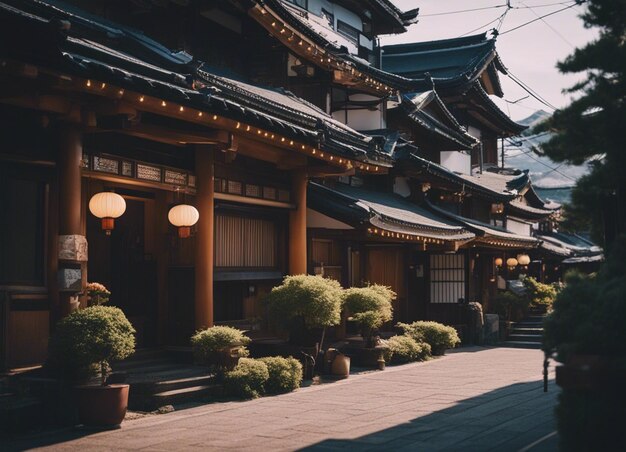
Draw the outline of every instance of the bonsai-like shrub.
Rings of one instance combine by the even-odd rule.
[[[226,393],[243,398],[257,398],[264,394],[264,386],[270,376],[267,365],[262,361],[249,358],[242,358],[233,370],[225,373],[223,382]]]
[[[590,370],[591,376],[596,370],[607,375],[600,386],[591,384],[587,389],[562,388],[556,413],[561,450],[609,450],[622,442],[622,433],[616,426],[616,419],[624,419],[626,415],[626,391],[623,386],[626,367],[626,236],[622,236],[613,242],[611,251],[597,275],[586,275],[576,272],[566,274],[564,287],[557,296],[552,311],[544,321],[543,349],[548,356],[555,354],[558,361],[572,365],[576,360],[576,355],[593,355],[600,368]]]
[[[229,348],[238,347],[237,354],[240,358],[248,356],[248,351],[245,346],[251,341],[241,330],[226,326],[215,326],[206,329],[197,331],[191,338],[191,342],[195,357],[198,363],[212,367],[220,367],[220,353],[224,353]]]
[[[497,295],[494,300],[494,305],[493,309],[495,313],[499,315],[502,320],[511,321],[522,317],[524,312],[529,308],[529,299],[526,297],[519,296],[509,291],[502,292]]]
[[[282,284],[273,288],[266,298],[270,317],[283,327],[291,328],[293,342],[297,333],[302,334],[302,329],[323,328],[340,323],[340,317],[342,297],[342,288],[337,281],[318,276],[304,275],[286,276]]]
[[[440,355],[444,354],[445,350],[449,348],[453,348],[461,343],[456,331],[453,327],[447,326],[437,322],[431,321],[417,321],[410,324],[398,323],[397,326],[403,330],[407,336],[411,337],[418,342],[425,342],[429,344],[432,350],[432,355]]]
[[[385,340],[383,346],[387,347],[390,352],[385,352],[384,355],[386,361],[390,360],[394,362],[403,363],[417,361],[425,361],[431,356],[431,348],[429,344],[424,342],[418,342],[410,336],[404,335],[398,335]]]
[[[527,291],[527,296],[529,299],[531,305],[545,307],[548,312],[552,311],[552,306],[558,292],[555,286],[538,282],[534,277],[526,277],[524,280],[524,285]]]
[[[351,318],[361,325],[362,334],[370,346],[373,331],[392,319],[393,315],[392,301],[396,295],[392,290],[384,286],[378,285],[373,285],[361,288],[349,288],[344,291],[343,304],[345,310]]]
[[[303,376],[303,370],[302,365],[298,360],[291,357],[287,358],[279,357],[266,357],[259,360],[267,366],[269,374],[269,378],[265,384],[265,392],[271,394],[277,394],[290,392],[300,387]]]
[[[132,354],[135,349],[135,330],[122,311],[118,307],[98,306],[93,306],[84,309],[75,311],[60,321],[57,325],[54,334],[51,338],[49,348],[50,364],[61,372],[66,378],[75,379],[85,379],[100,373],[103,385],[105,384],[110,362],[124,359]]]

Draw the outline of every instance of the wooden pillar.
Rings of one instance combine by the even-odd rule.
[[[195,325],[197,329],[213,326],[213,281],[214,259],[214,160],[212,148],[198,146],[195,151],[195,164],[197,191],[196,197],[199,214],[199,220],[197,224],[195,259]]]
[[[58,208],[58,233],[60,238],[75,236],[84,239],[81,218],[82,199],[81,180],[82,138],[82,133],[78,127],[72,124],[62,124],[59,129],[58,170],[58,185],[59,189]],[[74,292],[59,292],[59,314],[64,317],[71,312],[70,297]],[[74,252],[73,258],[68,260],[80,263],[82,274],[81,286],[84,286],[87,268],[85,260],[78,256],[77,250],[69,248]],[[65,247],[67,241],[60,240],[57,247]]]
[[[289,221],[289,266],[288,270],[290,275],[307,274],[307,175],[305,170],[297,170],[292,173],[292,201],[296,204],[296,208],[290,212]]]
[[[59,235],[74,235],[81,234],[81,171],[82,149],[82,134],[77,127],[70,125],[63,125],[60,130],[59,143]]]

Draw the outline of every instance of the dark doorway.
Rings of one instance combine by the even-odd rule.
[[[157,338],[157,267],[153,256],[145,253],[145,227],[152,227],[151,223],[146,226],[145,217],[145,201],[126,198],[126,212],[115,221],[115,228],[110,236],[106,236],[100,227],[100,220],[89,214],[88,224],[89,262],[89,281],[101,282],[112,292],[109,305],[122,309],[137,331],[137,346],[142,347],[155,346]]]

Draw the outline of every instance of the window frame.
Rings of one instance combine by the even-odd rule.
[[[362,32],[356,28],[345,22],[337,18],[336,25],[336,31],[342,36],[349,40],[358,47],[360,44],[360,36]],[[354,32],[356,35],[356,37],[350,34],[349,32]]]

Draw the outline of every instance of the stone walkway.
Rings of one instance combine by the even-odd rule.
[[[76,431],[32,438],[6,444],[8,450],[38,448],[57,450],[130,450],[142,449],[160,451],[191,450],[331,450],[344,449],[367,450],[446,450],[481,451],[556,450],[557,442],[553,415],[558,389],[551,380],[548,394],[542,391],[542,352],[538,350],[478,347],[461,349],[433,361],[389,368],[384,371],[355,376],[343,381],[300,389],[294,393],[248,401],[207,405],[173,413],[125,422],[120,430],[90,434]]]

